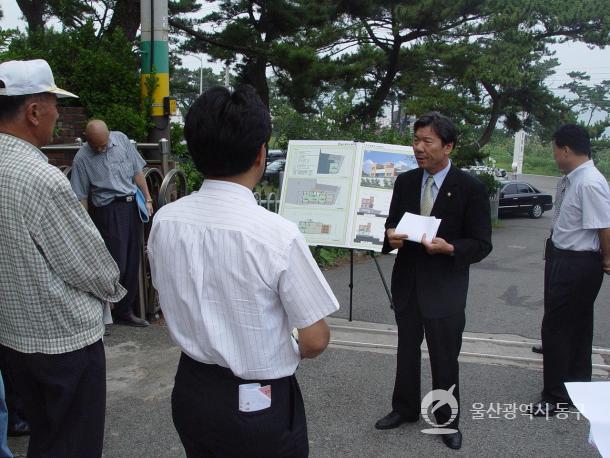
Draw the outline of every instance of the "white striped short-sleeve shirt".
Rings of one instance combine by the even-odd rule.
[[[308,327],[338,309],[338,302],[315,262],[303,237],[294,224],[258,205],[249,189],[238,184],[216,180],[206,180],[198,192],[163,207],[155,215],[148,244],[153,284],[158,291],[161,307],[172,337],[186,354],[198,361],[230,368],[235,375],[243,379],[274,379],[294,374],[300,359],[298,347],[291,335],[291,329]]]
[[[557,219],[553,228],[552,241],[557,248],[575,251],[591,251],[595,252],[600,251],[599,230],[610,227],[610,189],[605,178],[594,165],[593,161],[589,160],[582,164],[567,175],[567,184]]]

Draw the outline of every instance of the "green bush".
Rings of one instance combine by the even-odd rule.
[[[149,123],[140,110],[136,110],[132,107],[116,104],[112,104],[101,111],[93,111],[90,117],[103,119],[111,130],[119,130],[127,135],[130,139],[146,139],[149,127]]]
[[[178,166],[185,174],[187,178],[187,193],[190,193],[199,189],[204,179],[203,175],[197,170],[188,152],[187,146],[184,140],[183,127],[178,124],[172,124],[170,133],[172,153],[172,159],[176,162]]]
[[[137,54],[133,52],[132,45],[125,38],[120,28],[110,35],[98,37],[94,25],[90,22],[76,30],[66,30],[59,32],[49,29],[25,35],[19,34],[11,36],[9,45],[4,52],[0,53],[0,61],[15,59],[28,59],[41,58],[46,60],[52,68],[56,84],[78,95],[80,99],[71,99],[63,102],[72,106],[79,105],[84,107],[89,117],[100,117],[106,120],[110,128],[120,130],[135,141],[145,141],[150,121],[141,103],[139,62]]]
[[[329,104],[322,108],[319,114],[303,114],[296,111],[284,100],[276,98],[271,107],[273,122],[273,142],[271,146],[286,151],[289,140],[327,140],[366,141],[382,143],[407,145],[411,144],[410,132],[388,127],[381,127],[376,125],[366,126],[348,117],[354,98],[353,94],[347,94],[343,96],[337,96],[333,103]]]
[[[551,145],[550,141],[544,141],[534,136],[528,136],[525,143],[524,156],[523,173],[528,174],[537,174],[551,176],[560,176],[561,172],[558,169],[553,157]],[[514,142],[513,136],[501,131],[497,131],[490,142],[483,149],[486,155],[495,158],[497,167],[505,168],[511,174],[512,166]],[[610,140],[606,139],[592,140],[592,156],[598,169],[602,172],[606,178],[610,180]]]
[[[596,166],[605,177],[610,181],[610,139],[606,139],[596,140],[592,142],[592,156]]]
[[[345,260],[349,255],[350,250],[343,248],[321,247],[310,247],[311,252],[319,267],[331,267],[335,266],[340,262]]]
[[[474,176],[480,180],[485,186],[487,194],[490,198],[496,196],[497,193],[501,185],[499,181],[495,179],[495,178],[492,174],[483,172],[476,174],[478,173],[469,172]]]

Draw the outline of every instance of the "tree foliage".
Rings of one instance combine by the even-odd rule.
[[[91,2],[76,0],[16,0],[18,5],[21,10],[28,25],[28,30],[33,33],[42,31],[45,27],[46,23],[50,18],[54,17],[60,20],[63,25],[69,27],[75,27],[83,24],[82,19],[95,13],[95,9]]]
[[[286,151],[289,140],[328,140],[371,141],[392,144],[410,144],[410,134],[401,132],[390,127],[380,127],[375,125],[365,126],[359,123],[351,122],[349,114],[354,102],[354,93],[338,94],[334,100],[328,102],[319,114],[305,113],[300,113],[291,106],[286,98],[279,97],[273,97],[274,102],[271,109],[273,121],[273,146]]]
[[[200,74],[200,70],[192,70],[180,67],[172,69],[170,83],[170,92],[176,99],[181,112],[184,116],[189,108],[199,95],[200,91],[200,75],[202,90],[204,91],[215,85],[222,85],[222,79],[220,75],[214,73],[211,69],[207,68],[202,69]]]
[[[308,111],[308,102],[318,94],[318,87],[329,78],[333,67],[324,65],[324,61],[318,54],[323,39],[327,42],[333,34],[328,33],[335,2],[327,0],[277,0],[273,1],[259,0],[221,0],[218,9],[198,19],[187,19],[178,15],[170,19],[171,27],[187,36],[183,49],[193,52],[206,52],[216,60],[235,63],[238,74],[238,83],[246,83],[255,87],[265,103],[269,106],[269,90],[266,71],[270,67],[275,70],[278,86],[290,99],[294,107],[300,111]]]
[[[218,9],[195,20],[178,15],[169,20],[174,29],[188,37],[183,48],[209,54],[218,60],[236,62],[240,81],[251,83],[267,103],[269,90],[267,70],[272,68],[277,89],[297,113],[324,112],[325,103],[334,91],[354,94],[346,122],[373,127],[390,99],[395,100],[400,110],[414,116],[436,109],[452,117],[460,126],[462,141],[459,159],[466,162],[484,155],[481,149],[489,140],[500,120],[510,130],[524,129],[531,131],[548,130],[573,117],[566,105],[543,84],[556,64],[549,49],[551,43],[574,40],[602,47],[609,42],[610,11],[605,3],[598,0],[382,0],[288,1],[222,0]],[[210,1],[193,4],[209,9]]]
[[[458,163],[484,157],[485,146],[500,123],[511,132],[522,128],[543,138],[558,125],[586,112],[590,117],[588,125],[593,136],[600,136],[610,121],[592,122],[593,113],[607,111],[609,82],[591,86],[585,76],[576,74],[566,88],[574,94],[574,101],[560,99],[543,84],[557,63],[548,47],[555,43],[577,41],[602,47],[610,43],[610,10],[606,1],[594,0],[177,0],[169,2],[171,40],[180,52],[206,53],[217,61],[230,63],[237,72],[237,82],[251,83],[276,114],[275,120],[296,134],[308,134],[302,129],[309,128],[321,135],[376,135],[378,118],[390,101],[411,118],[436,109],[450,116],[460,128],[461,140],[455,159]],[[134,44],[140,21],[140,0],[17,0],[33,36],[43,32],[48,18],[58,18],[66,32],[73,34],[93,23],[93,35],[87,45],[96,52],[122,31],[125,42]],[[172,88],[184,109],[193,99],[193,85],[198,86],[195,74],[180,70],[173,73]],[[85,87],[83,100],[90,108],[120,106],[116,96],[106,102]],[[81,52],[72,51],[65,63],[57,62],[59,76],[71,70]],[[119,53],[114,60],[130,67],[135,58]],[[119,82],[131,93],[131,84],[124,84],[119,70]],[[131,95],[125,96],[133,108]],[[209,71],[205,78],[215,79]]]
[[[57,19],[60,23],[62,29],[77,29],[84,26],[89,22],[93,23],[99,36],[106,34],[111,35],[119,28],[128,42],[134,43],[140,24],[140,6],[141,0],[16,0],[28,25],[28,31],[33,33],[43,31],[50,19]],[[171,2],[175,3],[185,3],[183,2]]]
[[[125,38],[120,30],[98,39],[92,23],[88,22],[83,28],[58,33],[52,30],[44,30],[13,36],[6,51],[0,54],[0,60],[41,58],[47,60],[53,70],[57,84],[79,95],[79,99],[70,103],[80,103],[91,117],[98,117],[106,120],[110,128],[120,130],[136,140],[145,140],[148,124],[146,113],[141,109],[140,94],[140,86],[137,57],[132,51],[131,45]]]
[[[541,62],[549,54],[548,45],[557,41],[576,40],[603,46],[609,42],[610,11],[604,3],[596,0],[564,1],[531,0],[526,2],[519,0],[494,1],[490,0],[413,0],[405,1],[361,0],[345,2],[345,14],[352,18],[354,27],[347,38],[357,45],[354,52],[344,54],[341,58],[346,89],[360,91],[362,101],[354,109],[355,117],[366,123],[374,122],[392,91],[399,87],[398,96],[407,104],[409,112],[415,115],[437,108],[470,129],[469,155],[477,157],[480,147],[487,143],[500,118],[510,129],[533,128],[540,123],[548,126],[561,122],[567,109],[542,83],[552,71],[553,61]],[[522,112],[526,113],[524,119],[518,115]]]
[[[573,80],[560,87],[569,91],[573,98],[569,100],[570,107],[575,111],[583,115],[589,115],[585,124],[593,138],[599,138],[610,125],[610,80],[604,80],[600,83],[592,85],[587,84],[590,80],[590,76],[584,72],[571,72],[567,74]],[[595,114],[605,116],[605,118],[593,123],[592,123]]]

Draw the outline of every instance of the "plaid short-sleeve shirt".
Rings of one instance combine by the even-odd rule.
[[[21,352],[55,354],[77,350],[97,341],[102,337],[104,329],[102,319],[103,301],[116,302],[124,296],[125,290],[119,283],[119,271],[96,228],[74,194],[67,179],[58,169],[48,164],[44,155],[30,143],[10,135],[0,133],[0,344]]]

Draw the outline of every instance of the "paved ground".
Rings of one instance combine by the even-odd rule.
[[[481,419],[474,419],[471,410],[474,403],[481,403],[488,409],[491,403],[520,405],[536,400],[541,386],[540,359],[527,351],[531,342],[538,339],[542,308],[542,242],[551,221],[546,213],[541,219],[515,218],[503,219],[494,231],[494,251],[486,260],[472,268],[465,340],[461,368],[464,445],[460,452],[451,452],[436,438],[419,432],[427,426],[423,421],[384,433],[373,429],[374,421],[389,411],[395,364],[392,336],[394,319],[374,264],[366,255],[355,264],[354,319],[367,323],[349,323],[339,318],[332,318],[334,340],[366,342],[361,346],[336,342],[318,359],[303,362],[298,372],[306,404],[312,457],[497,456],[520,456],[594,457],[599,455],[587,444],[588,422],[572,412],[567,419],[532,419],[518,414],[515,419],[493,418],[488,413]],[[108,368],[108,391],[105,457],[183,457],[184,453],[172,424],[169,401],[179,350],[170,342],[166,327],[155,325],[145,329],[114,327],[106,341]],[[594,345],[610,348],[610,283],[607,278],[597,301]],[[347,317],[349,300],[349,265],[324,272],[342,306],[336,317]],[[10,438],[8,442],[17,456],[25,456],[28,438]],[[374,341],[349,328],[354,326],[381,329]],[[384,256],[379,259],[385,276],[389,281],[394,256]],[[554,188],[553,179],[527,180],[549,192]],[[594,362],[605,368],[610,364],[610,356],[600,349]],[[429,365],[424,360],[422,390],[430,388]],[[607,369],[596,371],[596,379],[607,380]],[[480,354],[492,352],[504,358],[491,358]],[[490,339],[508,341],[509,345],[490,343]]]
[[[463,413],[461,426],[464,434],[464,446],[460,452],[451,452],[436,438],[419,432],[427,426],[423,421],[384,433],[373,428],[374,421],[388,411],[395,367],[393,353],[364,349],[329,348],[319,359],[303,362],[298,372],[306,404],[312,457],[330,457],[479,456],[571,456],[594,457],[595,453],[587,443],[588,422],[572,412],[567,419],[532,419],[518,414],[515,419],[493,418],[473,419],[472,404],[481,403],[488,409],[491,404],[521,404],[533,401],[539,388],[541,373],[537,370],[487,364],[463,362],[461,366]],[[142,331],[116,326],[106,341],[108,365],[108,399],[105,450],[105,457],[183,457],[184,453],[172,424],[169,400],[179,352],[169,339],[166,328],[156,325]],[[10,438],[9,443],[17,456],[25,456],[27,438]],[[426,391],[431,384],[428,363],[424,361],[422,386]]]

